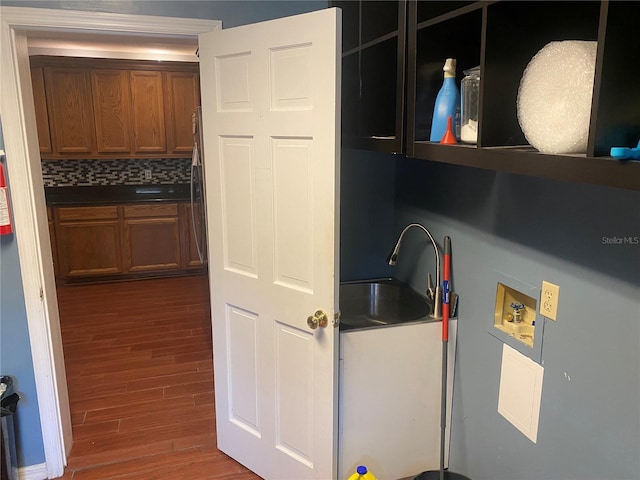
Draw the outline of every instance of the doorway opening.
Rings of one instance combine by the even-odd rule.
[[[34,363],[34,372],[41,421],[47,473],[50,478],[61,476],[72,441],[70,411],[66,386],[58,308],[47,222],[29,71],[28,36],[34,32],[48,32],[61,35],[77,32],[84,34],[135,35],[140,39],[164,37],[169,38],[187,37],[196,38],[198,34],[221,28],[221,21],[83,12],[12,7],[3,7],[0,28],[3,45],[2,93],[3,127],[12,185],[14,220],[20,234],[17,238],[19,252],[30,251],[32,255],[19,255],[31,347]]]

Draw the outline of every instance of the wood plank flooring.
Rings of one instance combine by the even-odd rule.
[[[175,480],[256,480],[260,478],[216,448],[212,349],[207,276],[189,277],[154,279],[115,283],[58,287],[59,311],[72,418],[74,443],[63,480]]]

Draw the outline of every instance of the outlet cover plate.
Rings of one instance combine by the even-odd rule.
[[[556,321],[557,319],[557,314],[559,295],[559,286],[546,281],[542,281],[541,298],[540,297],[539,310],[540,314],[549,319]]]

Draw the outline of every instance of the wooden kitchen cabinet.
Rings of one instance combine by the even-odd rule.
[[[134,143],[132,153],[166,153],[166,135],[162,73],[155,71],[130,71],[130,82],[132,101],[132,111]]]
[[[131,99],[129,83],[129,72],[121,70],[101,69],[90,70],[94,112],[95,118],[96,148],[97,154],[120,153],[129,153],[131,149]]]
[[[51,136],[49,126],[49,117],[46,98],[44,75],[44,69],[41,67],[33,67],[31,71],[32,86],[36,118],[36,123],[38,132],[39,148],[41,153],[52,153],[52,149]]]
[[[191,228],[191,217],[190,204],[185,202],[148,202],[135,204],[65,207],[53,207],[50,225],[51,245],[55,245],[54,264],[57,268],[57,279],[63,283],[78,283],[88,281],[125,279],[164,275],[178,275],[202,272],[205,266],[199,261]]]
[[[191,119],[193,113],[200,102],[199,85],[199,76],[197,72],[165,72],[165,103],[167,130],[167,149],[168,153],[190,156],[194,145],[192,124]]]
[[[41,155],[42,159],[88,158],[154,158],[163,157],[184,158],[190,156],[193,148],[192,113],[200,102],[198,64],[181,62],[158,62],[123,60],[35,56],[30,58],[34,99]]]
[[[61,67],[45,67],[45,86],[50,126],[53,142],[53,151],[58,154],[85,154],[90,155],[94,152],[95,136],[94,117],[91,92],[91,84],[88,71],[84,69]]]
[[[178,207],[175,203],[124,205],[123,233],[124,243],[124,259],[127,272],[133,273],[137,272],[159,270],[177,270],[181,268],[181,246]]]
[[[116,206],[77,207],[55,208],[56,225],[55,229],[59,263],[59,275],[64,278],[101,276],[119,274],[123,273],[122,260],[122,253],[118,209]]]

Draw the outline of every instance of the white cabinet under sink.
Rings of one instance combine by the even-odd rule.
[[[340,344],[339,429],[339,465],[338,478],[343,480],[353,473],[358,465],[365,465],[380,480],[392,480],[414,475],[426,470],[438,470],[440,458],[441,366],[442,358],[441,321],[434,321],[341,332]],[[447,467],[457,323],[456,319],[451,319],[449,328],[447,398],[447,429],[445,458]]]

